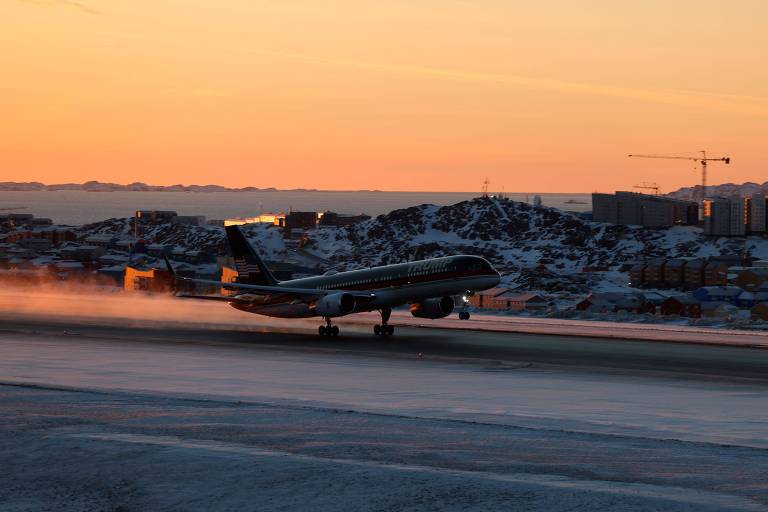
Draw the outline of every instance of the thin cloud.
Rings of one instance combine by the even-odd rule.
[[[646,89],[605,85],[514,75],[470,72],[449,69],[396,65],[383,63],[319,57],[294,53],[266,51],[262,53],[298,60],[344,66],[390,73],[416,75],[445,79],[490,83],[510,84],[530,89],[587,95],[630,99],[733,113],[763,117],[768,117],[768,98],[762,97],[693,91],[665,89]]]
[[[99,12],[88,5],[74,0],[17,0],[23,3],[40,5],[55,6],[62,5],[71,7],[79,10],[82,12],[90,14],[98,14]]]

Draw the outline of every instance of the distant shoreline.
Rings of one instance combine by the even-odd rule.
[[[348,190],[318,189],[306,189],[302,188],[288,189],[245,187],[235,188],[216,185],[150,185],[138,182],[123,185],[123,184],[90,181],[83,183],[43,184],[39,182],[0,182],[0,192],[39,192],[76,191],[99,192],[169,192],[192,193],[239,192],[276,192],[325,193],[329,192],[340,193],[378,193],[419,194],[429,193],[448,194],[469,194],[480,193],[475,191],[405,191],[370,189]],[[588,192],[508,192],[504,195],[540,194],[545,195],[588,195]]]

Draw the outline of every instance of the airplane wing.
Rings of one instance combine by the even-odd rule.
[[[338,293],[346,293],[361,299],[372,298],[375,296],[372,292],[348,291],[336,289],[332,290],[323,290],[312,288],[299,288],[279,286],[260,285],[256,285],[240,283],[230,283],[218,281],[197,279],[175,276],[177,281],[216,286],[229,290],[259,293],[262,294],[285,295],[312,300],[331,294]]]
[[[242,283],[229,283],[211,280],[197,279],[179,276],[175,273],[169,260],[165,257],[165,262],[169,272],[176,281],[220,287],[229,290],[248,292],[260,294],[289,296],[306,302],[310,302],[327,295],[338,293],[344,293],[349,294],[362,301],[371,300],[376,296],[373,292],[360,291],[332,290],[324,290],[312,288],[299,288],[280,286],[246,284]],[[197,298],[206,297],[206,300],[218,300],[209,296],[202,296],[186,295],[187,298]],[[231,302],[233,298],[223,297]],[[249,302],[246,298],[241,300]]]
[[[208,295],[179,294],[175,296],[179,298],[191,299],[204,300],[224,302],[231,303],[239,303],[248,304],[252,303],[252,300],[243,298],[222,296]]]

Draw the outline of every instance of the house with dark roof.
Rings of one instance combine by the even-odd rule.
[[[642,313],[645,300],[641,293],[609,292],[603,292],[599,293],[593,293],[576,305],[575,309],[579,311],[583,311],[603,313],[607,313],[623,311],[638,313]]]
[[[691,294],[701,302],[724,302],[732,304],[736,304],[737,298],[743,291],[743,290],[735,286],[705,286],[697,289]]]
[[[668,297],[661,305],[660,310],[661,315],[668,316],[672,315],[676,316],[696,318],[701,317],[701,302],[691,295],[679,295],[677,296]]]
[[[549,306],[549,301],[540,295],[533,293],[520,293],[512,291],[507,291],[493,297],[491,308],[516,311],[528,311],[545,309]]]

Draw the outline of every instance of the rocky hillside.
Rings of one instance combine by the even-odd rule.
[[[700,229],[692,227],[677,227],[670,229],[655,229],[621,226],[584,221],[579,217],[551,208],[534,207],[525,203],[487,198],[463,202],[444,207],[423,205],[393,212],[343,230],[321,231],[315,237],[313,251],[324,258],[343,264],[375,265],[398,261],[459,253],[478,254],[509,270],[528,268],[543,263],[555,271],[576,272],[587,266],[614,266],[644,258],[664,255],[677,256],[707,255],[749,251],[768,257],[768,243],[762,238],[705,239]]]
[[[340,229],[319,229],[310,233],[310,244],[298,253],[285,246],[280,229],[272,226],[254,225],[245,228],[247,236],[267,259],[288,260],[303,256],[316,256],[327,261],[324,267],[340,270],[462,253],[484,256],[511,276],[510,280],[530,278],[530,269],[543,263],[555,276],[576,275],[586,266],[616,267],[640,259],[661,256],[703,256],[749,252],[755,256],[768,258],[768,240],[761,237],[707,239],[696,227],[677,227],[669,229],[653,229],[588,222],[574,215],[550,208],[544,208],[504,199],[479,198],[447,206],[422,205],[395,211],[356,225]],[[223,228],[159,225],[145,229],[144,238],[151,243],[173,243],[191,248],[200,247],[219,252],[226,251]],[[80,228],[82,233],[111,233],[127,237],[130,233],[130,219],[114,219]]]

